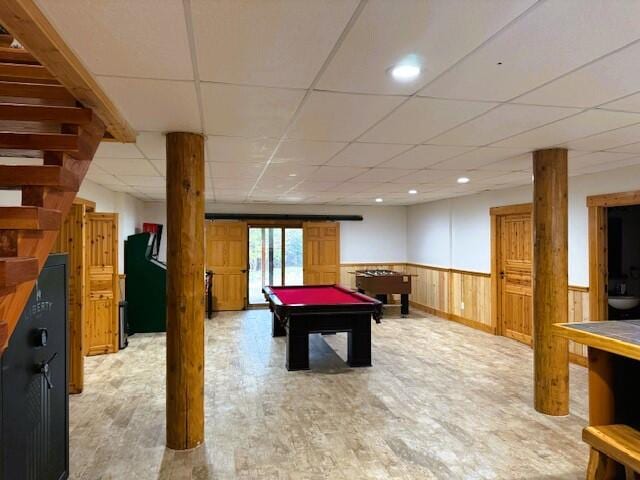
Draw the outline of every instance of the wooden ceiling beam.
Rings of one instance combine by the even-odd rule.
[[[108,131],[120,142],[135,142],[135,132],[80,60],[66,44],[36,4],[35,0],[0,0],[0,22],[25,48],[34,57],[51,72],[54,77],[85,107],[93,109],[95,113],[105,124]]]

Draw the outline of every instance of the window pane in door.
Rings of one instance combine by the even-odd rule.
[[[285,231],[285,274],[284,285],[303,285],[303,253],[302,228],[287,228]]]

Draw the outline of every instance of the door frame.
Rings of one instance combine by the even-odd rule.
[[[281,245],[281,255],[282,263],[281,282],[284,286],[285,272],[285,241],[286,229],[298,228],[303,229],[303,222],[294,220],[261,220],[259,221],[255,221],[247,222],[247,232],[246,236],[247,240],[247,255],[246,290],[247,307],[249,308],[253,307],[260,308],[266,306],[268,302],[254,303],[250,303],[250,280],[249,282],[251,268],[250,259],[250,228],[278,228],[282,230]],[[304,271],[304,265],[302,267]]]
[[[499,275],[501,259],[500,250],[500,217],[509,215],[520,214],[532,214],[533,208],[533,203],[524,203],[490,208],[491,236],[491,318],[492,326],[497,335],[504,336],[504,327],[502,319],[501,304],[501,289]]]
[[[589,270],[589,305],[591,321],[602,321],[608,319],[608,259],[607,255],[608,243],[608,232],[607,211],[609,207],[640,205],[640,190],[632,191],[587,196],[586,203],[588,210]]]

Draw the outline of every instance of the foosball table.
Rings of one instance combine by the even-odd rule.
[[[389,305],[389,296],[395,294],[399,294],[401,299],[401,313],[403,317],[409,314],[409,294],[411,294],[411,281],[412,275],[406,273],[383,269],[373,269],[369,270],[357,270],[351,273],[355,274],[356,288],[360,293],[365,293],[370,296],[373,296],[387,305]]]

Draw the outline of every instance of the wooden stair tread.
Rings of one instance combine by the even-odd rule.
[[[40,105],[9,103],[0,103],[0,120],[25,121],[52,122],[63,124],[69,124],[84,125],[90,123],[92,116],[92,111],[87,108],[50,105]]]
[[[63,151],[70,152],[78,150],[78,136],[73,134],[51,133],[22,133],[0,131],[0,148],[51,151]]]
[[[79,179],[73,172],[61,166],[43,165],[0,165],[0,188],[14,188],[18,186],[39,186],[52,188],[65,191],[77,191],[79,187]]]
[[[27,82],[32,81],[40,81],[43,83],[57,82],[55,79],[43,65],[35,65],[15,63],[0,63],[0,77],[13,81],[13,79],[19,79]]]
[[[0,230],[46,230],[57,231],[60,227],[62,220],[61,212],[57,210],[31,206],[17,206],[13,207],[0,207]]]
[[[0,257],[0,288],[5,288],[10,287],[29,281],[37,279],[39,272],[39,267],[38,260],[34,257]]]
[[[0,62],[11,63],[40,64],[29,52],[24,49],[20,48],[14,48],[1,46],[0,49]]]
[[[582,437],[585,442],[608,457],[620,463],[629,467],[635,471],[640,473],[640,432],[627,425],[618,424],[616,425],[594,426],[586,427],[583,431]]]
[[[28,83],[16,82],[0,81],[0,97],[35,98],[46,100],[58,100],[68,102],[74,101],[74,97],[70,94],[64,86],[60,85],[41,83]]]

